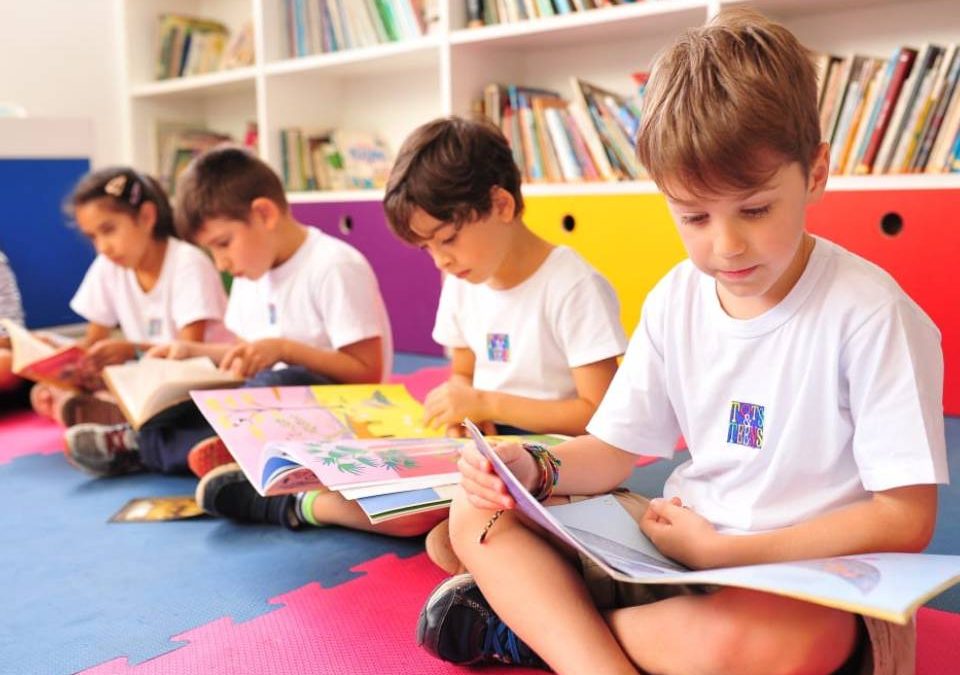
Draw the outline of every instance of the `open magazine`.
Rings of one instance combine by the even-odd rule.
[[[465,424],[478,449],[490,460],[497,475],[502,479],[521,513],[566,544],[588,556],[613,577],[621,581],[652,584],[713,584],[746,588],[777,594],[901,624],[906,624],[922,603],[960,581],[960,556],[898,553],[877,553],[703,570],[690,570],[664,556],[642,532],[628,512],[610,495],[558,506],[545,507],[535,500],[493,451],[476,426],[467,420]]]
[[[2,325],[10,338],[12,350],[12,370],[16,375],[38,382],[42,382],[64,388],[91,390],[98,388],[101,383],[98,377],[89,373],[82,367],[86,354],[83,348],[64,337],[51,333],[46,334],[49,341],[40,338],[21,326],[7,319],[0,319]]]
[[[175,405],[190,399],[190,390],[241,384],[242,379],[233,374],[219,370],[208,357],[199,357],[181,360],[148,358],[117,365],[108,366],[103,369],[103,380],[116,400],[128,421],[137,430],[147,421]]]

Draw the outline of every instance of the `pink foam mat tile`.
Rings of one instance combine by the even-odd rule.
[[[19,411],[0,416],[0,464],[6,463],[18,457],[36,454],[48,455],[63,452],[64,446],[63,434],[64,430],[61,426],[50,420],[42,418],[31,411]]]
[[[407,559],[390,554],[353,568],[364,576],[328,589],[315,582],[269,600],[279,608],[239,625],[226,617],[171,637],[171,641],[188,644],[139,664],[130,665],[125,658],[118,658],[83,671],[80,675],[224,675],[240,673],[247,675],[300,675],[308,673],[339,675],[386,675],[396,673],[416,673],[420,675],[450,675],[475,671],[441,662],[418,648],[413,637],[420,607],[436,584],[443,580],[443,574],[422,554]],[[532,675],[543,671],[514,668],[484,668],[485,673]]]
[[[920,608],[917,617],[917,668],[916,675],[946,675],[960,673],[960,614],[929,608]]]

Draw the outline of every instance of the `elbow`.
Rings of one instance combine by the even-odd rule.
[[[933,537],[935,529],[936,519],[936,514],[935,512],[928,517],[913,522],[908,526],[903,543],[902,552],[913,553],[919,553],[926,549]]]

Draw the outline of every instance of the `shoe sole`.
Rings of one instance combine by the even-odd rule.
[[[225,474],[232,474],[240,470],[238,464],[234,463],[228,463],[215,468],[205,474],[198,484],[195,493],[195,500],[202,510],[210,515],[220,517],[221,515],[215,509],[211,499],[207,496],[214,494],[217,483],[236,482],[235,480],[226,481]],[[243,480],[247,480],[244,476]]]
[[[108,425],[122,424],[127,421],[120,409],[116,404],[103,400],[91,395],[79,394],[65,400],[59,413],[65,427],[69,427],[83,423],[94,423]]]

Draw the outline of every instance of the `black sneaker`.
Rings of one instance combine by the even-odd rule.
[[[510,629],[492,610],[470,574],[460,574],[444,581],[434,589],[419,615],[416,638],[418,644],[437,658],[459,665],[476,665],[488,663],[513,664],[549,670],[545,662]]]
[[[264,497],[258,494],[235,462],[218,467],[208,472],[197,485],[195,498],[197,502],[206,513],[239,521],[280,525],[292,530],[299,529],[303,524],[297,516],[295,508],[295,495]]]

